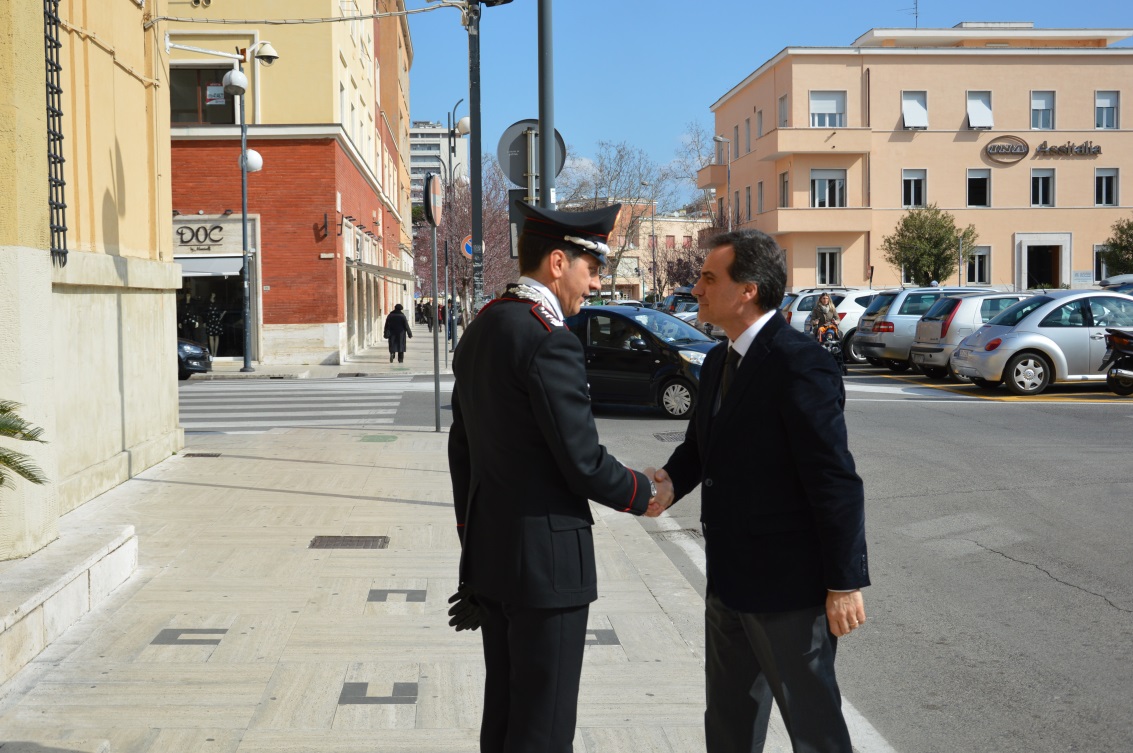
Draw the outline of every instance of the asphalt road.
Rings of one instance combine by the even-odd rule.
[[[1099,387],[1064,387],[1031,401],[1010,397],[1001,390],[990,397],[971,388],[933,388],[922,379],[862,368],[847,378],[847,414],[853,451],[867,489],[867,527],[873,584],[866,592],[868,625],[840,643],[838,666],[843,695],[898,753],[993,751],[1133,751],[1133,451],[1133,398],[1121,400]],[[647,408],[597,407],[600,437],[618,458],[635,468],[664,462],[686,425]],[[678,504],[661,523],[643,519],[641,523],[703,594],[703,551],[698,532],[699,496],[695,493]],[[419,378],[401,397],[394,424],[400,426],[433,427],[432,379]],[[442,427],[450,425],[449,380],[444,381]]]

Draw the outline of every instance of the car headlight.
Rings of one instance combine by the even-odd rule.
[[[198,346],[181,343],[178,347],[179,352],[187,356],[199,356],[204,354],[204,350]]]
[[[705,355],[703,352],[691,350],[680,350],[679,353],[680,357],[689,363],[695,365],[702,365],[705,359]]]

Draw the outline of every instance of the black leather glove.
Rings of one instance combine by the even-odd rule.
[[[451,596],[448,602],[453,605],[447,613],[451,618],[448,625],[454,627],[456,631],[469,630],[477,630],[481,625],[483,616],[481,606],[476,599],[473,593],[464,586],[460,586],[455,594]]]

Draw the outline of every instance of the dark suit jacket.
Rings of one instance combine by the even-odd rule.
[[[824,604],[827,589],[848,590],[869,585],[864,525],[864,492],[847,445],[847,432],[843,414],[844,391],[838,365],[814,340],[791,328],[778,312],[761,329],[742,361],[733,383],[716,416],[712,416],[728,345],[723,343],[708,354],[701,372],[701,395],[682,444],[674,452],[665,467],[673,481],[678,500],[700,484],[710,587],[730,608],[745,612],[791,611]]]
[[[457,381],[452,397],[453,420],[448,448],[456,515],[462,543],[461,581],[475,592],[512,605],[542,608],[582,606],[598,598],[589,499],[619,510],[642,515],[650,498],[649,479],[625,467],[600,445],[590,406],[582,346],[577,337],[529,300],[503,298],[492,302],[470,323],[454,354],[453,369]]]

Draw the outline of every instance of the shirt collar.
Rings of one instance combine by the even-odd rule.
[[[524,276],[520,276],[518,280],[519,283],[535,289],[542,297],[545,305],[557,316],[560,321],[565,319],[561,305],[558,299],[550,289],[542,283],[530,277]]]
[[[750,326],[734,341],[729,341],[730,346],[737,351],[742,359],[758,334],[764,326],[772,317],[775,313],[777,309],[771,309],[767,311]]]

